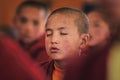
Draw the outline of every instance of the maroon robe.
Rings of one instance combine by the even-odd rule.
[[[78,59],[72,61],[67,67],[66,69],[68,70],[66,70],[65,79],[63,80],[106,80],[107,72],[106,74],[107,70],[107,61],[109,53],[109,46],[105,46],[102,50],[93,52],[90,52],[87,57],[83,59],[79,58],[76,58]]]
[[[18,43],[14,41],[14,40],[0,35],[0,80],[45,80],[45,76],[42,69],[39,67],[38,69],[38,66],[34,65],[29,56],[26,55],[26,54],[21,48]]]

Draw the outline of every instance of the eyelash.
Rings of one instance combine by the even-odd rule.
[[[53,34],[46,34],[47,37],[51,36]]]
[[[52,33],[46,33],[47,38],[48,37],[52,35]],[[68,35],[68,33],[62,33],[61,31],[60,35]]]
[[[68,33],[59,33],[62,35],[68,35]]]
[[[47,37],[52,35],[52,33],[51,32],[47,32],[46,30],[46,35]]]

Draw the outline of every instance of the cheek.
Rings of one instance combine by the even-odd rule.
[[[98,35],[99,31],[99,28],[97,28],[93,25],[91,25],[90,28],[90,34],[93,36]]]
[[[71,53],[69,52],[74,51],[74,47],[75,43],[74,45],[75,42],[68,40],[66,40],[62,43],[64,44],[60,47],[64,48],[62,49],[64,52]]]
[[[90,29],[90,33],[93,38],[100,38],[103,34],[103,32],[101,28],[97,28],[95,27]],[[98,37],[98,35],[99,35],[99,36]]]
[[[25,26],[19,23],[16,24],[16,25],[18,32],[22,32],[20,33],[25,32]]]
[[[101,25],[100,32],[99,30],[101,38],[104,38],[108,37],[108,36],[110,32],[109,31],[109,27],[106,23],[102,23]]]
[[[45,45],[47,52],[50,47],[51,43],[50,44],[50,39],[46,38],[45,41]]]
[[[24,25],[18,21],[16,24],[16,26],[19,28],[17,29],[21,29],[25,27],[25,23]]]
[[[24,34],[26,32],[24,28],[20,27],[19,26],[17,30],[19,34]]]
[[[31,31],[32,35],[33,33],[35,37],[36,36],[40,33],[40,30],[38,28],[34,27],[33,27]]]
[[[69,45],[69,48],[71,44],[70,40],[63,40],[61,43],[64,48],[67,48]]]
[[[64,42],[61,46],[61,48],[62,52],[60,52],[64,54],[62,56],[66,57],[66,58],[70,56],[72,52],[71,53],[72,50],[71,43],[67,40],[65,41]]]
[[[78,44],[80,44],[74,41],[72,41],[68,40],[70,41],[65,41],[64,46],[63,44],[63,49],[62,49],[64,54],[63,55],[64,57],[69,58],[74,56],[78,54],[79,49],[78,48]]]
[[[104,29],[104,30],[101,36],[103,40],[106,40],[110,35],[110,31],[108,29]]]

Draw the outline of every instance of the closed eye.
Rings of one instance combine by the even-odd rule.
[[[59,33],[62,35],[68,35],[68,33]]]
[[[47,38],[48,37],[52,35],[51,33],[46,33]]]
[[[53,30],[47,29],[46,30],[46,36],[48,37],[52,35],[53,34],[52,31]]]

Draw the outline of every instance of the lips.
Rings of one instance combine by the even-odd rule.
[[[58,53],[59,49],[55,47],[52,47],[50,50],[51,53]]]

